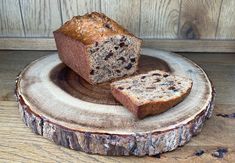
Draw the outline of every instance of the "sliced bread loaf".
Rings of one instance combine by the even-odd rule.
[[[122,104],[126,107],[140,119],[144,118],[145,116],[157,114],[161,113],[172,107],[182,101],[189,93],[192,87],[192,80],[183,77],[171,75],[165,72],[157,70],[149,72],[145,74],[142,74],[125,79],[117,81],[111,83],[111,90],[114,97]]]
[[[143,41],[136,37],[114,21],[101,13],[93,12],[82,16],[76,16],[64,24],[64,25],[54,32],[54,35],[59,56],[62,61],[73,70],[90,83],[93,84],[104,82],[116,78],[121,77],[132,74],[136,71],[139,59],[140,51],[140,46]]]

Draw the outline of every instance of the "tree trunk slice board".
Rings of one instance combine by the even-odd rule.
[[[199,133],[206,119],[210,117],[214,106],[214,99],[215,93],[212,85],[205,72],[197,65],[191,61],[179,55],[173,53],[144,48],[142,52],[138,73],[141,73],[156,69],[167,71],[173,74],[191,78],[193,81],[193,86],[190,94],[184,101],[165,112],[159,115],[152,116],[139,120],[113,98],[110,92],[109,83],[105,83],[93,86],[89,84],[62,63],[59,59],[56,53],[39,59],[33,62],[24,69],[17,78],[16,89],[16,94],[18,101],[20,113],[26,125],[31,128],[33,132],[42,136],[60,145],[73,149],[95,154],[108,155],[134,155],[138,156],[151,155],[173,150],[189,141],[191,137]]]

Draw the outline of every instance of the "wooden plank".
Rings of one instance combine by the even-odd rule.
[[[52,32],[56,29],[61,26],[60,5],[59,1],[57,0],[49,0],[51,1],[45,0],[20,0],[20,2],[22,9],[22,13],[24,25],[25,27],[26,37],[51,37],[53,36]]]
[[[179,38],[188,39],[215,39],[217,25],[220,9],[221,4],[221,0],[182,0],[181,8],[180,21],[180,29]]]
[[[231,41],[221,40],[162,40],[148,39],[144,39],[143,46],[145,47],[149,47],[168,51],[181,52],[235,52],[235,41],[229,40]],[[0,38],[0,49],[5,50],[56,50],[56,48],[54,39],[50,38]]]
[[[205,40],[147,40],[147,38],[144,42],[143,46],[148,47],[164,50],[178,52],[235,52],[235,41],[225,41]]]
[[[139,36],[139,27],[140,9],[140,0],[111,0],[113,1],[107,0],[101,0],[101,11],[111,18],[118,22],[120,24],[129,31],[133,33],[138,36]]]
[[[61,0],[62,18],[63,22],[65,22],[73,17],[73,16],[82,15],[88,12],[96,11],[99,12],[100,10],[100,0]]]
[[[144,42],[143,46],[148,47],[164,50],[178,52],[235,52],[235,41],[225,41],[205,40],[151,40],[146,39]]]
[[[0,0],[0,37],[24,37],[24,31],[21,17],[20,8],[19,2],[16,0]]]
[[[235,14],[235,9],[234,11],[235,5],[235,1],[233,0],[223,0],[219,21],[217,32],[216,39],[235,39],[235,29],[234,31],[235,23],[235,18],[234,20]]]
[[[153,1],[146,0],[142,0],[141,3],[140,34],[141,38],[162,38],[166,39],[167,38],[172,39],[177,38],[178,26],[180,7],[180,0],[173,0],[175,1],[167,0],[151,0]]]
[[[0,51],[0,101],[15,101],[16,99],[14,95],[15,84],[15,80],[20,71],[28,64],[34,60],[38,58],[52,53],[51,51],[49,52],[45,52],[36,51],[38,52],[32,51],[4,51]]]
[[[54,39],[50,38],[0,38],[0,49],[18,50],[56,50],[56,47]]]

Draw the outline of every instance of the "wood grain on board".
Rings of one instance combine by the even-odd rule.
[[[218,24],[217,34],[216,37],[218,39],[235,39],[235,11],[234,7],[235,5],[235,1],[233,0],[223,0],[223,2],[221,8],[220,16]]]
[[[111,0],[113,1],[107,0],[101,0],[101,12],[102,12],[119,23],[120,24],[124,26],[124,28],[138,36],[139,36],[139,28],[140,10],[140,0]]]
[[[110,84],[111,83],[107,82],[101,84],[93,85],[90,84],[85,80],[81,77],[76,74],[76,73],[62,64],[57,66],[51,71],[50,76],[53,83],[54,84],[59,87],[72,96],[79,99],[89,102],[98,104],[115,105],[120,105],[120,103],[115,100],[111,93],[110,88]],[[140,74],[145,73],[149,71],[157,69],[162,70],[167,72],[171,71],[167,64],[163,60],[157,59],[153,57],[143,56],[141,56],[140,59],[138,71],[138,72],[134,74]]]
[[[219,15],[220,9],[221,4],[222,0],[182,0],[180,17],[180,21],[179,38],[186,39],[215,39],[216,32]]]
[[[100,0],[61,0],[62,18],[63,22],[65,22],[72,18],[74,16],[86,14],[88,12],[96,11],[99,12],[100,10]]]
[[[22,71],[17,80],[16,89],[16,95],[18,100],[20,113],[26,124],[34,132],[60,145],[76,150],[83,151],[87,153],[106,155],[134,155],[138,156],[151,155],[155,155],[164,152],[171,151],[187,143],[191,138],[199,133],[206,120],[211,117],[214,106],[214,98],[215,94],[212,86],[207,76],[198,66],[179,55],[172,53],[145,48],[143,48],[141,53],[145,55],[140,58],[140,64],[138,73],[142,73],[157,69],[168,70],[174,74],[189,78],[193,81],[193,87],[188,96],[179,104],[166,111],[162,114],[147,117],[140,121],[124,107],[115,101],[111,94],[109,82],[92,86],[76,74],[62,64],[56,53],[33,62]]]
[[[60,5],[59,0],[20,0],[20,2],[22,10],[22,17],[25,29],[26,38],[27,37],[51,37],[53,36],[52,32],[56,29],[61,26],[61,24]]]
[[[16,75],[28,64],[32,61],[42,56],[50,54],[52,52],[38,51],[0,51],[0,90],[1,88],[0,95],[0,138],[1,142],[0,151],[1,156],[0,160],[4,162],[8,161],[15,162],[67,162],[68,160],[72,162],[128,162],[150,162],[159,161],[168,163],[169,162],[214,162],[235,162],[235,148],[234,144],[235,134],[234,128],[235,122],[233,118],[225,118],[221,116],[215,116],[218,114],[226,114],[230,115],[235,112],[235,104],[234,100],[235,96],[234,92],[235,92],[234,82],[235,72],[233,71],[235,63],[234,54],[218,53],[181,53],[186,57],[191,59],[200,65],[208,74],[217,90],[216,104],[213,115],[206,123],[201,133],[195,137],[187,144],[183,147],[171,152],[151,157],[117,157],[92,155],[81,152],[79,152],[58,146],[43,138],[34,134],[25,126],[20,118],[14,95],[15,79]],[[222,159],[212,156],[212,153],[222,147],[229,149]],[[223,87],[225,83],[228,87]],[[199,151],[203,149],[203,153]],[[218,71],[221,74],[217,75]],[[230,104],[225,104],[227,102]]]
[[[141,3],[141,10],[140,15],[141,13],[140,22],[140,37],[145,38],[163,38],[172,39],[177,38],[178,27],[180,8],[180,0],[173,0],[175,1],[169,0],[151,0],[153,1],[146,0],[142,0]]]
[[[24,37],[24,29],[21,17],[20,6],[18,0],[0,0],[0,37]]]

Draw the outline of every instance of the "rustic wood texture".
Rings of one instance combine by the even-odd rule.
[[[140,37],[145,38],[162,38],[166,39],[166,38],[170,39],[174,39],[178,37],[178,27],[180,8],[180,0],[173,0],[175,1],[169,0],[151,0],[153,1],[146,0],[142,0],[141,3],[141,8],[140,29]]]
[[[144,39],[143,42],[143,46],[145,47],[149,47],[162,50],[177,52],[235,52],[235,41],[230,40],[216,40],[218,41],[212,40],[162,40],[148,39]],[[57,50],[56,47],[54,39],[50,38],[39,38],[41,39],[33,38],[0,38],[0,50]]]
[[[0,0],[0,37],[24,37],[24,29],[21,17],[20,6],[18,1],[16,0]]]
[[[64,23],[65,22],[70,19],[74,16],[78,15],[82,15],[88,12],[96,11],[99,12],[100,10],[100,0],[61,0],[62,15],[62,19]]]
[[[234,24],[234,13],[235,4],[233,0],[155,0],[151,1],[145,0],[142,1],[138,0],[124,1],[126,0],[115,0],[111,1],[105,0],[53,0],[49,1],[43,0],[0,0],[1,7],[0,14],[1,23],[0,26],[0,37],[47,37],[52,37],[52,31],[60,26],[64,22],[68,20],[75,15],[82,14],[93,11],[100,11],[105,13],[112,18],[116,20],[130,31],[143,38],[166,39],[196,39],[226,40],[230,39],[234,40],[235,36],[233,28]]]
[[[221,0],[182,0],[180,17],[180,21],[179,38],[188,39],[215,39],[216,32],[220,9],[221,4]]]
[[[143,43],[143,46],[158,49],[170,51],[179,52],[235,52],[235,41],[226,41],[216,40],[218,41],[212,40],[150,40],[146,39]]]
[[[13,97],[14,91],[15,90],[11,88],[14,87],[16,78],[19,73],[19,71],[25,67],[28,64],[34,60],[32,59],[38,58],[36,57],[41,57],[52,53],[50,52],[45,52],[23,51],[18,51],[16,54],[14,51],[10,51],[2,52],[1,50],[0,55],[0,101],[14,101],[15,99],[14,95]],[[26,56],[29,54],[33,55],[29,57]]]
[[[22,17],[25,29],[25,33],[26,37],[51,37],[53,36],[52,32],[56,29],[62,24],[61,20],[60,9],[60,5],[59,0],[39,0],[41,1],[35,0],[20,0],[20,2],[22,10]]]
[[[108,16],[115,20],[125,28],[136,35],[139,36],[140,28],[139,29],[140,9],[140,0],[127,0],[129,1],[123,0],[111,0],[113,1],[107,0],[101,0],[101,12],[102,12]]]
[[[235,31],[234,29],[235,25],[235,21],[234,16],[235,18],[235,12],[234,8],[235,4],[235,1],[231,0],[223,0],[223,2],[221,8],[220,17],[219,19],[217,33],[216,38],[219,39],[234,39],[235,37]]]
[[[115,103],[113,99],[105,96],[111,96],[108,82],[106,85],[102,84],[95,87],[90,86],[85,81],[70,73],[71,69],[66,69],[59,59],[57,54],[42,58],[32,63],[24,69],[17,79],[16,92],[20,113],[26,125],[32,129],[32,131],[60,145],[73,149],[91,153],[106,155],[134,155],[138,156],[149,155],[155,155],[164,152],[171,151],[182,145],[190,141],[191,137],[197,135],[201,130],[204,123],[211,115],[214,105],[214,93],[210,82],[206,74],[196,65],[190,61],[182,57],[175,54],[151,49],[142,49],[142,54],[147,55],[141,58],[141,66],[138,73],[141,73],[158,68],[158,63],[162,63],[164,70],[169,70],[173,74],[188,77],[193,80],[193,86],[191,91],[187,98],[180,103],[162,114],[148,117],[140,121],[124,107]]]
[[[196,62],[208,73],[215,86],[217,91],[216,104],[212,118],[208,120],[202,131],[202,133],[195,137],[187,144],[183,147],[171,152],[155,156],[156,157],[144,157],[140,158],[134,157],[116,157],[92,155],[67,149],[66,148],[57,146],[47,140],[32,133],[23,124],[18,111],[13,92],[15,83],[14,81],[20,69],[22,68],[32,61],[51,52],[29,51],[0,51],[0,76],[0,85],[1,89],[0,94],[1,99],[0,102],[0,138],[1,142],[0,151],[0,160],[3,162],[69,162],[67,161],[76,162],[142,162],[210,162],[235,162],[235,148],[234,144],[235,134],[234,127],[235,123],[233,118],[226,118],[219,116],[215,116],[218,114],[231,114],[235,112],[235,104],[234,100],[235,96],[235,89],[234,85],[235,79],[235,72],[230,70],[235,69],[235,63],[234,54],[213,53],[180,53]],[[223,158],[218,158],[211,155],[219,147],[224,147],[228,149],[228,151]],[[199,156],[194,153],[198,150],[203,150],[204,153],[197,152]],[[7,98],[1,98],[7,95]]]
[[[17,49],[20,50],[57,50],[56,47],[54,38],[39,38],[41,39],[33,38],[0,38],[0,49],[17,50]]]

